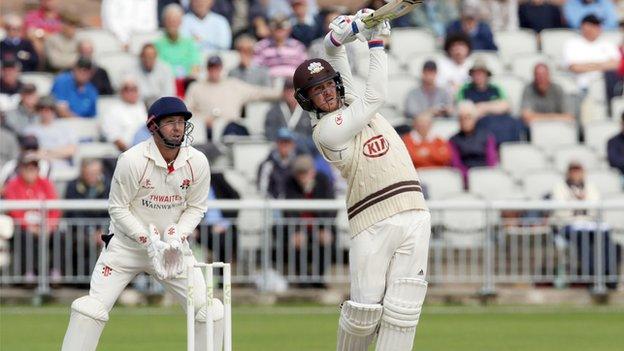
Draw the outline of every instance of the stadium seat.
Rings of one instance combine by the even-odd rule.
[[[208,140],[206,128],[205,124],[200,116],[194,115],[189,121],[193,126],[193,130],[191,134],[192,139],[192,144],[196,145],[201,144],[206,144]],[[213,132],[216,128],[213,124]],[[214,123],[217,124],[219,123]]]
[[[123,51],[122,45],[116,37],[110,32],[104,29],[89,28],[91,29],[86,29],[80,30],[75,34],[79,40],[86,39],[90,40],[92,42],[94,49],[94,54],[96,57],[103,54],[112,53],[117,53]]]
[[[484,236],[486,225],[486,217],[484,209],[470,209],[484,204],[483,200],[473,194],[464,193],[456,195],[446,200],[460,202],[466,204],[466,209],[462,209],[444,210],[440,211],[441,224],[443,229],[441,234],[446,246],[453,248],[475,248],[483,245]]]
[[[535,146],[527,143],[503,143],[500,147],[500,156],[501,168],[510,174],[516,179],[521,179],[526,175],[533,171],[548,168],[548,161],[542,150]]]
[[[596,102],[602,103],[606,103],[606,87],[604,79],[600,78],[591,82],[588,88],[587,97],[592,99]]]
[[[443,167],[439,168],[420,168],[417,170],[421,183],[425,186],[428,199],[435,200],[444,199],[451,195],[463,192],[463,181],[461,173],[456,169],[448,167]]]
[[[243,199],[253,198],[257,198],[257,188],[255,183],[251,182],[242,174],[236,170],[232,169],[227,169],[223,171],[223,175],[228,183],[238,192]]]
[[[79,169],[76,165],[71,167],[52,167],[50,174],[50,179],[54,182],[68,182],[75,179],[79,177]]]
[[[422,69],[425,62],[429,60],[433,61],[439,64],[439,62],[442,58],[446,56],[443,51],[436,51],[429,53],[423,53],[415,55],[407,62],[407,68],[410,73],[410,75],[417,78],[421,77],[422,73]]]
[[[137,57],[131,54],[123,52],[118,52],[116,53],[111,53],[96,55],[95,62],[100,66],[106,70],[113,86],[116,90],[119,89],[125,75],[129,74],[131,69],[136,65],[138,61]]]
[[[521,55],[512,59],[511,64],[511,73],[516,76],[519,77],[527,82],[533,81],[533,76],[534,66],[538,63],[544,63],[548,65],[551,72],[554,72],[556,67],[552,60],[543,54],[537,53],[535,54],[529,54]]]
[[[531,138],[532,145],[533,144],[540,147],[547,151],[560,146],[573,145],[577,144],[577,130],[574,123],[562,121],[546,121],[535,121],[530,124]]]
[[[96,142],[81,144],[78,149],[78,153],[77,157],[80,159],[91,158],[113,158],[119,156],[119,151],[116,146],[112,143]]]
[[[620,124],[614,121],[608,120],[596,121],[588,123],[584,126],[585,140],[585,144],[590,147],[601,157],[606,157],[606,149],[608,140],[617,134],[620,130]]]
[[[532,30],[520,29],[521,30],[509,31],[500,31],[494,33],[494,39],[497,46],[499,54],[505,63],[509,63],[516,57],[526,54],[533,54],[538,52],[538,45],[536,35]]]
[[[546,29],[540,32],[542,51],[543,53],[551,57],[556,63],[558,66],[562,62],[564,45],[569,39],[579,37],[578,33],[571,29]]]
[[[497,168],[483,167],[470,168],[468,172],[468,186],[469,192],[488,200],[512,200],[521,199],[522,195],[519,188],[511,177],[501,169]]]
[[[621,175],[617,169],[612,168],[610,169],[591,169],[587,170],[586,175],[588,182],[593,183],[599,190],[600,194],[602,198],[613,196],[620,193],[624,191],[623,184],[623,180]]]
[[[411,89],[415,87],[417,83],[414,78],[407,75],[397,76],[389,77],[388,82],[388,93],[386,99],[386,104],[393,106],[397,108],[402,109],[404,105],[406,96]]]
[[[248,142],[250,143],[240,142],[232,145],[232,152],[234,169],[238,171],[245,176],[248,180],[253,181],[256,179],[259,165],[265,160],[271,151],[272,143],[268,142]]]
[[[555,72],[551,71],[551,81],[561,86],[564,92],[569,95],[575,95],[579,94],[579,90],[575,80],[572,75],[566,73],[562,74],[559,72]]]
[[[562,181],[565,178],[562,174],[554,170],[542,170],[540,171],[533,171],[525,175],[522,179],[524,194],[531,200],[540,200],[550,195],[555,184]]]
[[[523,91],[526,84],[522,79],[515,77],[511,75],[500,75],[493,78],[492,83],[496,84],[503,90],[506,95],[511,106],[511,112],[513,116],[519,116],[520,114],[521,103]]]
[[[497,52],[493,51],[473,51],[471,55],[468,57],[469,67],[472,67],[472,64],[478,59],[485,60],[488,68],[491,72],[493,76],[495,76],[503,74],[505,70],[500,58]]]
[[[612,204],[621,206],[618,207],[607,209],[602,212],[602,217],[603,221],[609,225],[611,229],[611,239],[616,243],[624,247],[624,217],[622,214],[622,209],[621,204],[624,202],[624,193],[620,193],[612,196],[602,202],[603,204],[608,206]]]
[[[570,145],[557,148],[552,151],[555,169],[560,172],[564,172],[567,170],[569,163],[573,161],[580,162],[586,170],[601,168],[604,164],[593,150],[585,145],[580,144],[578,145]]]
[[[268,112],[272,105],[272,102],[260,101],[250,102],[245,105],[245,114],[244,123],[248,130],[251,135],[264,135],[265,129],[265,124],[266,116]]]
[[[58,123],[71,130],[77,137],[80,143],[95,142],[99,140],[100,135],[99,124],[99,120],[92,118],[63,118],[58,120]]]
[[[131,38],[130,38],[128,51],[134,55],[139,55],[144,45],[148,43],[152,43],[163,35],[163,33],[159,31],[153,31],[155,32],[138,33],[132,34]]]
[[[612,120],[621,120],[622,113],[624,113],[624,96],[620,96],[612,98],[611,102],[611,112]]]
[[[410,28],[397,28],[392,30],[390,43],[391,47],[391,53],[395,55],[401,62],[409,62],[412,56],[417,53],[426,53],[435,51],[436,47],[435,38],[433,34],[429,31],[424,29]]]
[[[0,28],[0,41],[5,39],[6,37],[6,30],[4,28]]]
[[[99,96],[96,103],[97,114],[99,118],[100,117],[109,109],[111,105],[115,103],[119,98],[115,96]]]
[[[29,83],[34,84],[37,90],[37,93],[41,96],[49,95],[53,84],[54,79],[54,75],[49,73],[37,72],[25,72],[21,74],[20,79],[23,83]]]
[[[432,136],[437,136],[445,140],[448,140],[457,133],[459,132],[459,124],[458,120],[454,119],[446,119],[436,118],[433,122],[432,127],[430,132]]]

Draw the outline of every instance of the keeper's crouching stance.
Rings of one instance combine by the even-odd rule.
[[[159,99],[150,107],[147,125],[154,137],[131,148],[120,156],[115,171],[109,199],[109,211],[111,219],[110,232],[107,243],[97,262],[91,278],[89,294],[72,302],[70,322],[62,346],[62,351],[96,351],[99,338],[108,319],[108,314],[120,294],[129,282],[139,273],[146,272],[154,277],[186,307],[186,266],[196,263],[187,240],[206,212],[210,181],[210,172],[207,159],[202,153],[187,145],[192,126],[188,121],[192,115],[180,99],[173,97],[164,97]],[[205,283],[201,271],[198,267],[194,273],[195,280],[196,350],[206,350],[203,334],[206,318]],[[221,350],[223,339],[223,304],[215,298],[213,305],[215,350]]]
[[[365,351],[377,335],[376,351],[406,351],[412,349],[414,337],[427,287],[426,277],[430,226],[430,217],[417,175],[403,142],[390,124],[377,112],[384,102],[387,86],[387,59],[382,39],[389,35],[390,28],[387,21],[368,31],[359,20],[362,12],[353,16],[339,16],[330,24],[331,31],[324,37],[328,62],[322,59],[309,59],[299,66],[294,74],[295,96],[302,108],[314,113],[313,139],[321,154],[338,168],[348,183],[347,198],[348,216],[352,237],[349,256],[350,262],[351,299],[343,303],[339,323],[337,351]],[[354,95],[351,74],[344,45],[358,37],[369,41],[369,69],[364,97]]]

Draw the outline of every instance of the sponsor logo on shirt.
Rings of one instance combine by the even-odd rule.
[[[110,266],[106,265],[103,268],[102,273],[104,277],[107,277],[111,275],[112,273],[112,268]]]
[[[148,208],[153,209],[167,210],[179,207],[184,205],[185,200],[182,196],[178,195],[163,195],[153,194],[146,197],[141,200],[141,205]]]
[[[343,118],[342,114],[338,114],[335,119],[335,123],[338,125],[341,125],[343,122]]]
[[[383,135],[378,135],[373,137],[366,141],[363,145],[363,153],[366,157],[373,158],[380,157],[384,155],[388,152],[390,146],[388,142]]]
[[[142,188],[147,189],[153,189],[155,188],[152,184],[150,179],[146,178],[143,183],[142,186]]]
[[[188,179],[184,179],[182,182],[182,183],[180,187],[181,189],[186,190],[189,188],[190,184],[190,180]]]

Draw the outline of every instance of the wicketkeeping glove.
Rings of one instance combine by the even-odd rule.
[[[156,227],[152,223],[149,226],[149,232],[145,244],[148,256],[150,260],[152,268],[154,269],[154,272],[159,279],[166,279],[167,275],[164,265],[164,255],[165,251],[170,245],[160,240],[160,234]]]

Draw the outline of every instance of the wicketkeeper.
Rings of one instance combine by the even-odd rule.
[[[190,146],[189,137],[193,126],[188,121],[192,115],[182,101],[175,97],[161,97],[149,107],[147,125],[154,137],[129,149],[119,157],[112,182],[109,200],[110,228],[105,247],[99,257],[91,278],[89,295],[79,298],[72,303],[70,321],[62,346],[62,351],[92,351],[96,349],[100,336],[109,317],[109,313],[119,295],[137,274],[145,272],[157,279],[186,309],[186,266],[196,263],[187,240],[204,216],[207,206],[211,172],[205,155]],[[202,336],[206,320],[205,284],[201,271],[198,267],[194,273],[195,280],[196,350],[206,350],[206,338]],[[216,298],[213,304],[215,350],[221,350],[223,339],[223,304]]]
[[[365,9],[352,16],[339,16],[330,25],[331,29],[324,40],[328,61],[319,58],[307,60],[297,68],[294,75],[295,97],[303,109],[312,112],[313,138],[320,153],[339,169],[348,183],[347,206],[350,229],[352,236],[349,255],[350,261],[351,299],[343,303],[339,323],[337,351],[365,351],[377,335],[376,351],[406,351],[411,349],[427,287],[426,277],[430,226],[430,215],[424,199],[418,177],[403,142],[390,124],[377,112],[384,105],[387,89],[387,58],[383,42],[391,32],[387,21],[367,30],[360,19],[371,10]],[[356,95],[344,45],[357,39],[369,41],[369,69],[364,96]]]

